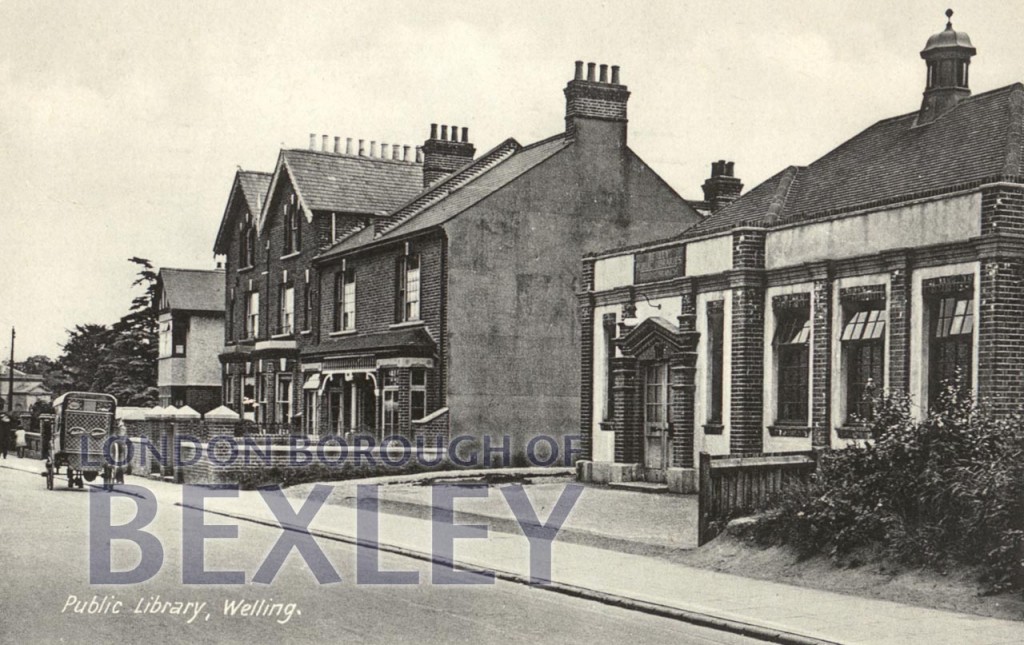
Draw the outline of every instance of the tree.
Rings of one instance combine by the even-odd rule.
[[[143,292],[133,298],[128,313],[111,326],[91,324],[79,325],[68,331],[68,340],[63,346],[63,353],[52,371],[52,383],[47,384],[56,394],[74,390],[110,393],[116,397],[120,405],[155,405],[158,399],[157,380],[157,321],[154,303],[157,275],[148,259],[133,257],[128,260],[140,267],[136,280],[132,283],[132,287],[143,287]]]
[[[134,257],[128,260],[140,267],[138,276],[131,286],[144,288],[143,293],[133,298],[129,312],[113,325],[111,352],[108,364],[113,370],[112,380],[107,391],[117,397],[119,404],[144,406],[157,404],[158,399],[157,378],[158,345],[157,341],[158,327],[155,299],[157,295],[157,275],[150,260]]]

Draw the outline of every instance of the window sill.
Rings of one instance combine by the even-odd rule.
[[[616,424],[612,421],[603,421],[599,422],[599,426],[602,431],[609,432],[614,432],[616,429]]]
[[[310,335],[312,330],[310,329],[299,331],[300,335],[306,336]]]
[[[841,439],[856,439],[860,440],[871,439],[873,438],[870,427],[859,425],[847,425],[849,426],[837,427],[836,430],[837,437]]]
[[[286,333],[276,334],[271,336],[271,340],[286,339],[292,338],[294,334],[291,331]]]
[[[774,437],[786,437],[805,438],[810,436],[811,432],[811,427],[796,423],[783,423],[781,422],[768,427],[769,434]]]
[[[253,270],[254,266],[250,264],[250,266],[243,267],[239,267],[237,270],[238,273],[243,273],[248,272]]]
[[[331,337],[336,337],[353,335],[359,332],[357,329],[351,329],[349,330],[345,330],[330,332],[329,335]]]
[[[285,260],[293,258],[298,256],[301,255],[301,250],[300,250],[289,253],[288,253],[282,256],[280,256],[279,260]]]
[[[426,324],[423,320],[417,319],[418,320],[405,321],[389,325],[389,329],[403,328],[407,327],[422,326]]]
[[[705,435],[720,435],[724,434],[724,425],[716,423],[708,423],[703,425],[703,430]]]

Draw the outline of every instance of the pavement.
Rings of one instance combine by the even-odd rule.
[[[690,498],[586,487],[564,523],[564,534],[576,538],[564,540],[560,534],[551,544],[550,579],[543,589],[779,643],[982,644],[1024,643],[1024,623],[911,606],[758,580],[684,566],[658,558],[603,547],[631,540],[638,545],[687,548],[686,539],[671,529],[657,536],[645,518],[652,507],[667,515],[685,512],[696,503]],[[434,549],[435,525],[422,508],[429,503],[429,486],[416,487],[414,481],[392,482],[378,479],[381,511],[402,508],[402,514],[376,513],[378,532],[376,542],[359,541],[358,524],[372,518],[371,511],[357,508],[352,499],[357,482],[332,482],[332,494],[308,527],[318,538],[368,546],[434,563],[433,572],[450,559]],[[456,539],[452,559],[460,569],[492,573],[500,579],[529,585],[532,578],[530,541],[519,530],[490,530],[486,539]],[[207,498],[205,511],[276,527],[280,524],[257,491],[241,491],[238,498]],[[454,521],[462,524],[467,517],[507,529],[511,514],[502,495],[491,485],[487,497],[457,499]],[[528,494],[542,523],[568,482],[564,474],[546,481],[541,473],[524,473]],[[311,489],[312,485],[287,490],[295,508]],[[590,544],[579,536],[605,535],[606,543],[595,537]],[[154,482],[155,486],[175,488],[170,484]],[[284,528],[304,529],[284,522]]]

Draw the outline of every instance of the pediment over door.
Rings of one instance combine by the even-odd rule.
[[[618,341],[623,356],[643,361],[662,360],[686,350],[678,327],[660,317],[652,317],[645,320],[632,329]]]

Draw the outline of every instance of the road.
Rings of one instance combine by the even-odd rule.
[[[161,499],[155,520],[144,529],[158,537],[164,548],[163,565],[155,576],[142,583],[118,586],[90,584],[90,495],[105,495],[103,491],[67,490],[59,479],[55,491],[46,491],[43,477],[0,466],[0,643],[286,643],[296,642],[367,643],[584,643],[617,642],[727,644],[758,642],[740,636],[503,581],[490,585],[431,586],[429,563],[381,552],[381,570],[418,570],[420,585],[356,585],[356,547],[342,542],[318,541],[343,581],[321,586],[294,549],[271,584],[252,583],[252,578],[282,532],[265,526],[207,515],[208,524],[233,523],[238,526],[238,540],[207,540],[205,570],[244,570],[245,585],[183,585],[182,580],[182,509],[174,504],[175,486],[161,483],[151,485]],[[242,616],[224,609],[230,603],[261,600],[283,605],[273,616]],[[120,539],[112,547],[114,570],[130,569],[139,561],[138,548]],[[116,496],[112,502],[112,524],[124,524],[135,514],[134,504]],[[22,467],[39,463],[16,459],[0,465]],[[181,616],[170,613],[178,607],[171,603],[192,603]],[[128,484],[147,485],[145,480],[129,477]],[[161,613],[145,613],[155,607]]]

